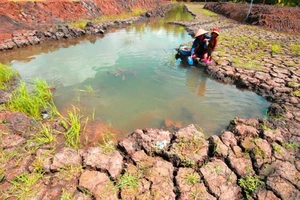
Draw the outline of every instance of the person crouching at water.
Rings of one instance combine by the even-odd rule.
[[[212,61],[212,53],[216,47],[218,42],[218,38],[220,31],[220,29],[215,27],[215,29],[214,27],[211,33],[211,39],[209,41],[207,48],[207,55],[208,53],[206,60],[204,57],[203,61],[204,62],[208,64],[210,64]],[[205,57],[207,56],[203,56]]]
[[[191,53],[192,58],[200,59],[206,59],[205,55],[208,42],[211,37],[205,34],[209,32],[203,29],[199,29],[196,34],[195,37],[195,39],[192,46]]]

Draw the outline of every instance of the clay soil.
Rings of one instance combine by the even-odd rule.
[[[300,33],[300,7],[286,7],[276,6],[257,4],[253,5],[250,13],[248,18],[246,20],[247,13],[249,8],[249,4],[222,3],[207,3],[204,8],[208,9],[212,11],[238,21],[244,23],[261,26],[273,30],[283,32],[295,32]]]

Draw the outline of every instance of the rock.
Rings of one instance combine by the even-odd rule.
[[[2,104],[7,103],[10,97],[10,93],[3,91],[5,90],[0,89],[0,104]]]
[[[16,161],[12,160],[14,161],[11,163],[7,163],[6,167],[6,172],[5,179],[9,181],[13,180],[16,176],[18,176],[27,172],[27,169],[30,164],[32,160],[32,156],[30,155],[29,155],[24,158],[20,158],[20,160]],[[12,164],[12,168],[10,168],[11,166]]]
[[[102,200],[111,199],[111,200],[118,199],[118,190],[110,180],[108,176],[104,173],[96,171],[91,171],[85,170],[80,177],[79,182],[79,188],[84,191],[86,189],[91,192],[96,199]]]
[[[279,176],[275,176],[277,175],[273,176],[268,176],[267,179],[267,186],[270,187],[273,192],[282,199],[284,200],[299,199],[300,199],[300,192],[294,186],[284,179]]]
[[[274,117],[283,116],[286,112],[285,108],[284,108],[278,104],[273,103],[273,105],[272,103],[268,109],[268,113],[269,115]]]
[[[220,160],[216,159],[213,159],[213,160],[209,162],[204,166],[200,168],[200,172],[201,172],[204,178],[204,180],[209,189],[218,199],[223,200],[227,199],[228,200],[235,200],[233,199],[239,200],[241,197],[241,189],[237,184],[237,178],[235,174],[229,169],[225,163]]]
[[[261,189],[257,192],[256,197],[259,200],[280,200],[273,192],[265,189]]]
[[[54,187],[48,188],[45,193],[42,199],[43,200],[47,200],[60,199],[62,192],[62,187],[60,186],[56,186]]]
[[[248,125],[240,124],[242,125],[237,125],[231,129],[229,130],[232,131],[235,135],[239,136],[246,137],[246,136],[257,137],[259,132],[257,129],[251,126],[246,126]]]
[[[179,190],[181,194],[179,199],[182,200],[195,199],[196,196],[198,200],[199,199],[214,200],[216,199],[216,198],[209,194],[204,184],[201,179],[200,175],[193,169],[189,168],[179,168],[178,173],[176,177],[176,180],[178,184]]]
[[[23,113],[16,112],[14,113],[8,113],[6,116],[6,121],[7,125],[11,131],[15,134],[22,135],[22,137],[26,138],[26,140],[29,136],[30,131],[32,122],[32,119],[28,117]]]
[[[165,131],[157,129],[144,129],[146,130],[137,129],[126,139],[120,142],[119,145],[126,150],[126,152],[130,155],[137,151],[137,150],[144,149],[148,154],[155,153],[153,152],[159,153],[164,152],[164,150],[168,149],[171,139],[173,135],[168,131]],[[157,144],[161,144],[163,142],[166,144],[162,147],[164,148],[160,148],[159,149],[160,145],[157,146]]]
[[[138,168],[143,170],[143,175],[146,179],[152,183],[151,192],[151,193],[154,197],[152,198],[157,199],[175,199],[174,187],[173,180],[173,176],[174,168],[172,164],[158,157],[154,157],[154,158],[146,155],[144,151],[141,151],[143,150],[135,152],[132,156],[132,160],[136,163]],[[163,190],[161,189],[164,188]]]
[[[83,157],[83,161],[86,166],[95,169],[102,170],[106,171],[107,170],[112,177],[113,178],[115,178],[121,173],[123,165],[123,158],[120,153],[116,150],[112,152],[106,153],[99,147],[92,147],[87,150],[87,154]]]
[[[210,147],[212,150],[213,151],[209,153],[212,154],[215,156],[213,157],[226,158],[228,155],[228,148],[221,140],[218,136],[214,135],[209,138],[209,142],[210,141],[212,147]]]
[[[21,137],[22,136],[8,134],[4,134],[1,141],[0,142],[0,146],[3,148],[10,148],[18,146],[20,146],[25,143],[25,138]]]
[[[237,142],[236,138],[235,138],[233,133],[229,131],[226,131],[222,133],[220,137],[223,143],[228,147],[233,146],[237,146]]]
[[[175,132],[176,138],[173,143],[168,154],[169,159],[177,166],[193,166],[197,165],[201,166],[203,162],[207,159],[208,155],[208,147],[209,147],[208,143],[204,138],[204,134],[200,132],[196,129],[194,125],[191,125],[187,127],[182,129],[180,129],[176,134]]]
[[[62,168],[69,166],[76,167],[81,166],[82,162],[82,159],[77,150],[69,148],[64,147],[57,153],[54,156],[53,163],[51,166],[51,170],[58,171]]]
[[[122,199],[126,199],[131,200],[129,199],[135,200],[136,198],[137,197],[147,199],[151,199],[152,197],[150,193],[150,187],[151,183],[144,178],[143,179],[143,175],[142,170],[131,164],[130,163],[126,169],[126,173],[122,176],[131,177],[132,182],[127,182],[120,187],[121,191],[121,195]],[[124,177],[120,177],[119,181]],[[137,185],[133,184],[137,183]]]
[[[283,136],[282,135],[280,130],[278,129],[274,130],[275,131],[271,130],[263,130],[263,134],[262,132],[264,139],[265,139],[271,142],[273,141],[282,143],[284,140]]]
[[[229,151],[228,160],[231,167],[235,172],[237,174],[241,177],[245,177],[248,175],[254,175],[255,173],[253,169],[251,160],[249,155],[242,152],[241,148],[237,146],[236,146],[231,150]]]

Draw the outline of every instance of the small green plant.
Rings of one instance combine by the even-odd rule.
[[[68,119],[64,119],[62,122],[62,124],[67,130],[67,132],[65,134],[65,142],[67,146],[75,148],[79,148],[80,142],[81,121],[82,116],[79,113],[79,109],[74,106],[73,107],[73,113],[72,111],[68,111],[68,115],[69,115]]]
[[[279,145],[276,143],[272,143],[273,150],[278,153],[281,154],[282,153],[282,149],[281,149],[280,145]]]
[[[292,46],[291,44],[291,49],[293,54],[296,55],[300,55],[300,45],[298,44],[293,44]]]
[[[126,173],[122,175],[124,176],[120,176],[122,177],[118,179],[117,183],[117,187],[122,189],[123,188],[137,188],[137,187],[139,184],[138,180],[138,176],[134,175],[132,175],[126,172]]]
[[[36,187],[35,189],[34,187],[38,181],[39,180],[43,177],[43,175],[39,173],[23,173],[23,174],[16,176],[12,181],[8,181],[10,182],[12,186],[5,192],[4,196],[14,197],[17,199],[27,199],[36,195],[38,191]]]
[[[279,53],[282,49],[280,44],[273,44],[271,47],[271,53]]]
[[[287,142],[286,142],[282,144],[285,149],[297,149],[299,146],[299,144],[292,142],[293,143]]]
[[[202,13],[205,15],[212,17],[219,16],[217,14],[211,11],[204,9],[203,9]]]
[[[41,131],[37,134],[32,135],[31,137],[28,141],[29,144],[34,144],[37,150],[40,146],[41,146],[45,144],[49,144],[56,140],[54,139],[56,138],[51,127],[48,125],[42,125],[42,127]]]
[[[113,141],[115,140],[115,133],[114,135],[111,131],[107,130],[102,133],[103,134],[102,138],[103,142],[100,144],[100,148],[101,148],[103,153],[110,153],[115,151],[116,149],[115,145]]]
[[[266,154],[260,147],[256,146],[253,150],[253,151],[255,155],[260,157],[261,158],[265,159],[266,158]]]
[[[52,114],[58,114],[58,112],[54,103],[51,92],[48,85],[45,81],[44,81],[37,78],[35,79],[34,80],[33,87],[33,91],[32,92],[28,92],[25,82],[21,81],[21,82],[18,88],[13,92],[11,97],[7,105],[10,110],[22,112],[30,116],[38,119],[41,118],[41,111],[46,109],[50,109]]]
[[[4,169],[0,169],[0,183],[4,180],[5,176],[5,170]]]
[[[293,95],[299,97],[300,97],[300,90],[296,90],[292,92]]]
[[[260,185],[264,184],[265,183],[258,178],[260,177],[256,175],[252,176],[248,175],[248,176],[245,177],[247,178],[242,178],[238,180],[239,185],[244,189],[245,193],[247,198],[250,198],[253,192],[257,190]]]
[[[73,198],[71,194],[63,189],[62,192],[61,197],[60,195],[60,200],[75,200],[74,196]]]
[[[18,73],[12,68],[11,67],[0,63],[0,89],[7,89],[7,85],[6,84],[10,82],[13,78],[17,77]]]
[[[198,174],[196,173],[188,173],[190,174],[186,174],[185,179],[186,183],[189,184],[193,185],[199,182],[200,182],[200,178]]]

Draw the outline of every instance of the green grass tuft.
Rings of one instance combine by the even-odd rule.
[[[79,148],[80,142],[80,138],[81,124],[80,120],[82,117],[79,113],[79,109],[73,106],[73,112],[69,111],[68,112],[69,118],[62,121],[62,125],[67,129],[67,132],[65,134],[65,144],[70,147],[77,148]]]
[[[16,77],[17,77],[18,73],[12,68],[11,67],[0,63],[0,89],[7,89],[7,83]]]
[[[45,109],[50,110],[51,110],[51,114],[57,114],[58,112],[54,103],[51,92],[48,85],[45,81],[44,81],[37,78],[34,81],[33,86],[33,90],[32,92],[28,92],[25,82],[21,81],[21,82],[18,88],[13,92],[11,97],[7,105],[8,108],[13,111],[17,111],[22,112],[28,115],[29,116],[39,119],[41,118],[41,111]]]
[[[252,176],[248,175],[248,176],[245,177],[247,178],[242,178],[238,180],[239,185],[243,188],[246,194],[246,197],[249,198],[250,198],[253,192],[257,190],[260,185],[264,184],[265,183],[258,178],[260,177],[256,175]]]
[[[123,188],[135,188],[139,185],[138,178],[137,176],[129,174],[130,173],[125,173],[117,182],[117,187],[122,189]]]
[[[55,136],[52,132],[52,130],[50,126],[48,125],[44,125],[43,124],[42,129],[38,134],[32,135],[30,139],[28,141],[29,144],[34,144],[35,148],[37,149],[41,146],[45,144],[49,144],[55,141]]]

